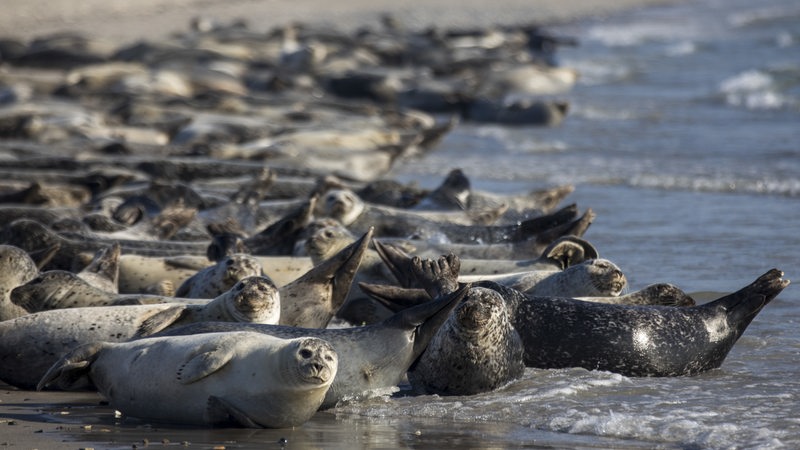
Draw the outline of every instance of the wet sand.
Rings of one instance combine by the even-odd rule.
[[[5,0],[0,18],[0,37],[23,39],[64,31],[77,31],[114,42],[129,42],[140,39],[157,39],[186,28],[191,17],[200,16],[226,21],[244,17],[253,30],[265,30],[292,21],[330,24],[347,30],[372,23],[383,13],[390,12],[411,28],[422,28],[435,23],[440,26],[484,26],[501,23],[556,23],[616,12],[624,9],[667,2],[660,0],[563,0],[557,2],[540,0],[514,0],[490,3],[474,1],[429,0],[421,8],[418,2],[351,0],[333,3],[316,0],[283,1],[215,0],[141,0],[137,2],[113,2],[93,0],[51,2],[40,0]],[[437,448],[460,443],[452,440],[479,436],[478,442],[492,442],[501,447],[522,444],[513,438],[513,425],[493,424],[470,424],[470,430],[456,430],[440,422],[344,416],[322,411],[302,427],[286,430],[204,429],[151,426],[134,420],[115,418],[113,409],[96,393],[34,392],[20,391],[0,383],[0,447],[13,449],[144,448],[392,448],[400,447]],[[547,446],[547,432],[535,444]],[[599,444],[594,436],[591,446]],[[557,446],[558,436],[551,439]]]

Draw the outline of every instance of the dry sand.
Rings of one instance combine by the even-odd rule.
[[[347,30],[373,23],[383,13],[392,13],[410,28],[423,28],[434,24],[440,26],[479,26],[527,23],[552,24],[611,13],[636,7],[664,3],[668,0],[508,0],[491,2],[471,0],[428,0],[424,2],[399,1],[349,0],[342,2],[315,0],[139,0],[135,1],[115,0],[4,0],[0,21],[0,37],[27,39],[60,31],[80,31],[91,36],[119,43],[142,39],[154,40],[187,28],[190,18],[199,16],[224,22],[245,17],[252,30],[264,30],[293,21],[330,24]],[[113,410],[103,405],[97,393],[24,392],[0,384],[0,446],[11,449],[106,448],[111,440],[117,441],[116,447],[129,448],[136,443],[143,448],[148,438],[149,447],[162,446],[162,439],[170,439],[152,428],[131,426],[119,428],[114,423]],[[341,428],[331,414],[321,413],[301,429],[288,431],[262,430],[259,442],[277,442],[283,434],[292,435],[300,431],[334,441],[336,429]],[[208,442],[223,440],[225,436],[209,431],[201,435],[187,431],[186,436]],[[169,443],[173,446],[185,439],[173,430]],[[297,443],[303,436],[292,436],[290,442]],[[86,445],[75,439],[97,443]],[[240,442],[242,437],[233,437]]]
[[[450,26],[488,25],[498,23],[553,23],[606,14],[639,6],[666,3],[666,0],[504,0],[497,1],[473,0],[380,1],[368,0],[327,1],[323,0],[123,0],[3,0],[3,10],[0,14],[0,37],[30,38],[54,32],[80,30],[92,36],[127,42],[143,38],[156,39],[177,30],[185,30],[191,17],[213,18],[224,22],[244,17],[253,30],[264,30],[293,21],[312,23],[326,23],[349,29],[372,23],[383,13],[392,13],[410,28],[423,28],[431,25]]]

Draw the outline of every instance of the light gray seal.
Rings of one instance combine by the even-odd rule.
[[[317,411],[337,373],[338,357],[331,345],[323,340],[310,337],[284,339],[254,332],[235,332],[149,338],[123,343],[95,343],[78,347],[58,361],[43,377],[36,388],[42,389],[52,384],[68,387],[73,379],[86,374],[114,408],[126,415],[154,421],[206,426],[234,423],[246,427],[282,428],[302,425]]]
[[[315,329],[268,325],[219,323],[199,323],[167,330],[162,335],[170,335],[249,330],[286,338],[313,336],[329,341],[339,356],[339,371],[320,408],[325,409],[334,407],[338,402],[383,394],[403,381],[408,369],[424,350],[432,337],[453,309],[466,295],[467,291],[465,287],[450,294],[418,306],[404,310],[377,324],[348,328]]]
[[[276,323],[280,313],[280,292],[269,277],[249,277],[239,282],[227,291],[212,299],[186,299],[174,297],[144,294],[119,295],[102,291],[93,287],[69,271],[46,271],[24,285],[15,288],[11,293],[11,301],[30,312],[35,312],[68,308],[169,303],[189,303],[203,305],[224,305],[225,309],[239,318],[239,320]]]
[[[168,328],[197,322],[214,321],[253,321],[263,323],[277,323],[279,312],[277,289],[264,284],[263,280],[253,279],[250,285],[245,280],[236,285],[232,291],[207,304],[165,303],[161,304],[101,306],[61,309],[39,312],[0,322],[0,380],[23,389],[33,389],[47,370],[57,359],[75,346],[98,341],[121,342],[137,337],[144,337]],[[272,297],[259,292],[260,299],[272,299],[272,304],[265,301],[255,301],[254,289],[260,286],[272,291]]]

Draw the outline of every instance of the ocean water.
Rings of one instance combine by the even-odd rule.
[[[410,398],[345,406],[339,412],[369,417],[427,417],[453,421],[479,447],[500,439],[500,446],[670,448],[800,448],[800,168],[800,3],[787,0],[702,0],[631,12],[618,16],[552,28],[556,32],[579,37],[580,47],[561,49],[561,63],[579,69],[582,80],[566,97],[572,108],[563,125],[550,129],[462,125],[425,159],[403,165],[399,172],[408,180],[425,173],[435,179],[452,167],[462,167],[477,188],[523,193],[527,188],[569,183],[577,187],[567,200],[595,210],[598,216],[585,237],[627,274],[631,289],[668,281],[690,292],[703,292],[706,299],[743,287],[774,266],[799,283],[790,286],[754,320],[720,369],[695,377],[665,378],[630,378],[609,373],[580,370],[527,370],[525,377],[502,390],[470,398]],[[473,434],[475,423],[516,424],[510,436],[479,439]]]
[[[461,124],[435,151],[419,160],[405,161],[392,175],[434,187],[451,168],[462,167],[477,188],[511,193],[568,183],[577,187],[567,200],[597,212],[597,218],[585,237],[626,272],[632,291],[655,282],[670,282],[707,300],[743,287],[774,266],[796,281],[758,315],[720,368],[694,377],[636,378],[582,369],[526,370],[524,378],[493,392],[467,397],[400,397],[388,395],[346,403],[316,416],[307,424],[294,430],[190,430],[145,428],[152,448],[163,438],[175,445],[184,440],[200,445],[253,448],[635,448],[727,449],[732,448],[800,448],[800,175],[800,3],[792,0],[699,0],[550,28],[554,32],[579,38],[580,46],[561,50],[561,63],[581,70],[581,80],[574,90],[562,96],[571,102],[570,115],[559,128],[540,128]],[[92,432],[74,431],[71,439],[94,442],[94,448],[125,447],[143,435],[141,426],[128,421],[109,431],[101,420]],[[71,420],[98,417],[96,404],[71,408]]]

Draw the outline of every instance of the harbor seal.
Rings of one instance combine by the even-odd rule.
[[[376,248],[382,259],[403,287],[417,287],[413,281],[417,278],[413,272],[421,266],[435,265],[438,272],[450,271],[452,276],[458,276],[459,281],[469,283],[484,280],[491,280],[533,296],[557,296],[574,297],[597,296],[618,296],[627,283],[624,273],[612,262],[604,259],[589,259],[562,269],[538,270],[490,275],[461,275],[461,258],[450,258],[446,260],[428,261],[424,262],[418,257],[412,257],[398,247],[377,243]]]
[[[470,395],[493,390],[521,377],[524,371],[522,340],[510,322],[503,298],[495,291],[482,288],[471,288],[466,297],[456,308],[437,332],[424,352],[407,373],[413,392],[417,394]]]
[[[562,297],[528,297],[510,288],[488,281],[475,284],[499,291],[510,309],[513,324],[520,334],[525,349],[524,360],[527,367],[550,368],[581,367],[591,370],[603,370],[630,376],[674,376],[693,375],[720,367],[733,346],[760,310],[780,293],[790,282],[782,278],[783,272],[773,268],[747,286],[738,291],[701,305],[686,307],[612,305],[593,303]]]
[[[145,337],[172,327],[198,322],[213,321],[254,321],[264,323],[277,323],[279,311],[277,288],[271,287],[273,303],[253,300],[253,289],[260,281],[248,287],[243,281],[238,295],[227,294],[214,301],[204,304],[171,303],[140,305],[97,306],[43,311],[0,322],[0,380],[23,389],[33,389],[44,374],[61,356],[76,346],[97,341],[120,342],[139,337]]]
[[[190,303],[217,306],[239,320],[276,323],[280,313],[280,293],[270,278],[258,276],[246,278],[213,299],[184,299],[175,297],[144,294],[136,294],[122,295],[105,292],[93,287],[73,273],[65,271],[48,271],[41,274],[26,284],[15,288],[11,293],[11,301],[29,312],[35,312],[68,308],[167,303]]]
[[[129,416],[164,422],[206,426],[234,423],[246,427],[282,428],[302,425],[317,411],[337,372],[338,358],[331,345],[323,340],[310,337],[283,339],[254,332],[234,332],[150,338],[123,343],[93,343],[76,348],[56,363],[43,377],[36,388],[40,390],[50,385],[69,386],[70,381],[85,373],[114,408]]]
[[[25,309],[11,302],[10,295],[11,291],[18,286],[22,285],[35,278],[39,272],[39,270],[36,264],[27,252],[17,247],[9,245],[0,245],[0,322],[22,316],[28,313]]]
[[[241,253],[225,256],[215,264],[199,271],[181,284],[175,292],[175,296],[189,298],[213,298],[230,289],[234,284],[243,279],[252,276],[263,276],[262,268],[258,260],[253,256]]]
[[[333,408],[338,402],[383,394],[404,380],[408,369],[424,350],[432,337],[453,309],[467,294],[466,286],[452,293],[413,308],[406,309],[377,324],[348,328],[313,329],[270,325],[218,323],[198,323],[175,328],[165,331],[160,335],[171,335],[250,330],[285,338],[292,338],[304,336],[313,336],[329,341],[339,356],[339,369],[320,409]]]

